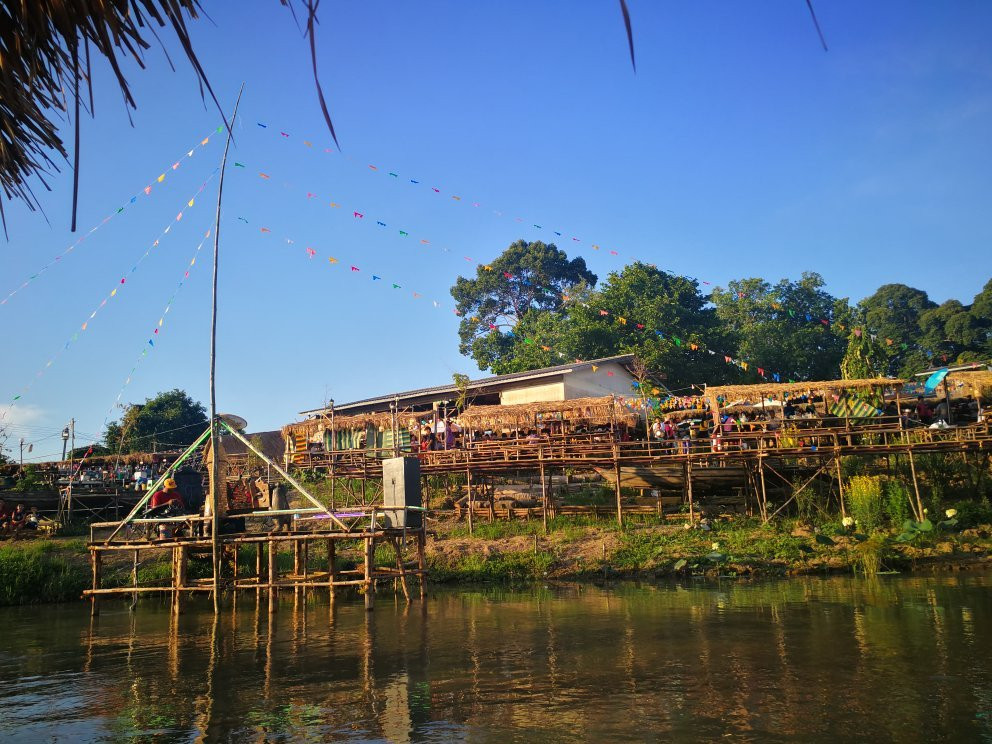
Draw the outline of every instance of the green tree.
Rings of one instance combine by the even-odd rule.
[[[758,364],[787,378],[811,380],[836,378],[847,346],[846,330],[851,316],[848,300],[834,297],[823,289],[825,283],[820,274],[805,271],[799,281],[782,280],[774,285],[760,278],[748,278],[729,282],[727,289],[717,288],[713,291],[712,300],[723,330],[730,338],[737,356],[750,362],[748,372],[753,375]]]
[[[923,344],[920,320],[922,314],[937,307],[924,291],[901,284],[885,284],[872,295],[859,302],[859,309],[863,317],[865,332],[875,335],[883,345],[886,359],[885,373],[890,375],[909,376],[929,366],[930,362]]]
[[[594,286],[598,278],[587,268],[583,258],[568,259],[567,254],[552,244],[519,240],[512,244],[494,262],[478,267],[475,278],[458,277],[451,291],[462,319],[459,328],[460,352],[473,358],[481,369],[489,369],[500,375],[518,366],[515,359],[518,348],[518,328],[529,313],[560,313],[565,303],[564,297],[574,287]]]
[[[108,424],[104,438],[107,447],[114,452],[150,452],[154,450],[188,447],[203,431],[208,423],[204,406],[179,389],[174,389],[157,395],[141,404],[131,404],[120,421]]]
[[[725,364],[721,350],[722,340],[715,315],[694,280],[667,273],[644,263],[634,263],[610,274],[599,290],[573,292],[563,313],[531,312],[525,315],[514,338],[513,372],[565,362],[573,358],[590,359],[632,353],[643,363],[653,379],[661,380],[670,388],[683,388],[693,383],[725,381],[736,378],[736,371]]]
[[[861,328],[854,328],[849,335],[847,349],[840,365],[841,379],[868,379],[883,376],[887,362],[885,352],[878,340],[873,338]]]

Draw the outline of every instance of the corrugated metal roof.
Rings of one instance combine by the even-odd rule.
[[[469,389],[476,389],[502,385],[513,382],[517,382],[569,373],[596,365],[614,362],[621,364],[633,362],[634,354],[621,355],[526,371],[471,380],[468,384]],[[350,409],[412,398],[457,393],[459,389],[453,383],[429,387],[368,398],[341,404],[335,404],[334,410],[342,413]],[[309,415],[329,411],[328,406],[300,412],[300,415]]]

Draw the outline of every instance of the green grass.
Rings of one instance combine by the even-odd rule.
[[[510,583],[539,579],[546,575],[555,562],[555,556],[549,551],[522,551],[485,555],[478,553],[469,554],[452,561],[433,556],[428,562],[432,581],[445,582],[452,581]]]
[[[0,605],[17,605],[64,601],[78,599],[91,580],[89,567],[85,561],[85,547],[81,544],[76,548],[83,554],[84,560],[74,560],[63,554],[53,543],[35,542],[31,543],[3,545],[0,549]]]

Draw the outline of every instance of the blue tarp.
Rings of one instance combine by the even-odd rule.
[[[943,368],[936,371],[926,380],[924,389],[927,395],[933,393],[938,385],[942,382],[948,373],[948,368]]]

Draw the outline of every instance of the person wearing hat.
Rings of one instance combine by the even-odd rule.
[[[149,502],[149,510],[154,510],[174,502],[179,509],[185,511],[185,505],[181,495],[177,489],[176,481],[172,478],[167,478],[164,483],[162,489],[154,493]]]

